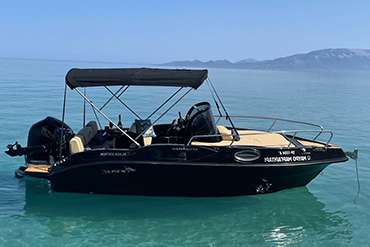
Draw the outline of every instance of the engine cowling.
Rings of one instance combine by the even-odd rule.
[[[30,153],[26,152],[25,157],[26,163],[37,160],[38,161],[49,161],[51,155],[56,160],[59,155],[60,138],[62,125],[62,121],[53,117],[48,116],[44,119],[36,123],[30,128],[28,136],[27,149],[31,149],[37,147],[43,146],[43,148]],[[72,129],[68,125],[64,123],[63,126],[63,130],[62,143],[64,143],[68,140],[74,135]],[[63,149],[63,153],[68,152],[68,149],[64,147]]]

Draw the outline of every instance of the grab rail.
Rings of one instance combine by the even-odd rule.
[[[297,133],[312,133],[319,132],[319,134],[326,133],[330,134],[330,136],[327,142],[323,142],[322,144],[326,146],[325,147],[326,149],[333,137],[333,133],[332,131],[318,130],[284,130],[280,131],[268,132],[260,133],[256,132],[252,133],[241,133],[238,135],[234,133],[228,134],[222,134],[202,135],[198,135],[192,136],[189,140],[186,145],[189,146],[195,139],[200,138],[209,138],[227,136],[232,136],[233,138],[234,139],[230,140],[230,145],[228,146],[232,146],[235,141],[237,136],[257,135],[272,134],[272,133],[279,134],[294,133],[292,139],[287,139],[289,143],[288,148],[289,148],[291,144],[294,144],[293,140],[294,141],[297,135]],[[312,140],[313,142],[316,138]]]
[[[231,118],[243,118],[254,119],[271,120],[273,121],[265,133],[239,133],[239,136],[250,135],[268,134],[270,133],[283,134],[292,133],[292,137],[288,139],[289,143],[288,148],[292,145],[296,138],[298,133],[318,133],[314,138],[308,141],[316,141],[318,137],[324,133],[331,134],[326,142],[322,142],[326,147],[328,146],[333,137],[333,133],[330,131],[324,131],[324,128],[320,125],[306,122],[291,120],[280,118],[263,117],[249,116],[241,116],[235,115],[237,116],[227,116]],[[291,123],[304,125],[319,128],[319,130],[291,130],[271,131],[278,121]],[[238,134],[233,132],[229,134],[223,134],[201,135],[196,135],[190,138],[186,145],[191,145],[191,142],[199,138],[209,138],[227,136],[232,136],[233,140],[230,142],[230,146],[232,146],[237,138]],[[226,118],[226,116],[214,115],[214,118],[218,118],[216,124],[223,118]]]
[[[274,126],[277,121],[282,121],[287,122],[296,123],[304,125],[307,125],[320,128],[322,130],[324,130],[322,126],[317,124],[314,124],[306,122],[291,120],[280,118],[265,117],[249,116],[243,116],[238,115],[234,116],[228,116],[231,118],[246,118],[257,119],[274,120],[273,124],[270,126],[269,130],[271,130],[273,126]],[[215,118],[221,118],[225,117],[226,119],[226,116],[214,115]]]
[[[228,116],[231,118],[241,118],[258,119],[269,120],[273,120],[273,122],[269,128],[268,128],[267,132],[270,132],[271,130],[275,125],[278,121],[293,123],[299,124],[306,125],[319,128],[321,130],[313,140],[314,141],[323,133],[321,132],[325,130],[324,129],[321,125],[315,124],[310,123],[306,122],[291,120],[280,118],[265,117],[249,116],[243,116],[237,115],[235,116]],[[214,115],[214,118],[218,118],[219,119],[215,122],[218,123],[220,119],[224,117],[226,118],[226,116]]]

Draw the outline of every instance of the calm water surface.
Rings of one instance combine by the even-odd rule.
[[[224,198],[171,198],[77,194],[52,192],[47,181],[32,179],[16,179],[12,171],[24,163],[23,158],[11,158],[4,154],[6,145],[16,140],[25,145],[28,131],[31,125],[49,115],[61,118],[65,74],[71,67],[133,67],[128,65],[67,62],[8,60],[0,59],[0,189],[0,246],[370,246],[368,230],[370,226],[370,171],[369,167],[370,149],[370,72],[282,72],[209,69],[210,77],[231,115],[269,116],[317,123],[334,132],[333,142],[348,151],[359,147],[360,157],[358,162],[361,188],[358,192],[355,162],[351,161],[330,166],[306,187],[287,190],[272,194]],[[176,90],[172,88],[157,88],[150,90],[131,87],[123,98],[126,103],[145,117]],[[83,101],[77,93],[68,89],[67,122],[76,131],[81,128]],[[190,106],[197,102],[211,99],[207,86],[203,85],[184,99],[162,122],[169,122],[177,116],[177,110],[181,110],[184,114]],[[123,125],[129,126],[134,118],[127,110],[118,110],[119,103],[112,102],[106,108],[107,114],[118,121],[118,114],[123,114]],[[86,93],[100,107],[108,93],[90,90]],[[238,125],[242,124],[246,127],[269,126],[266,122],[244,122],[236,121]],[[88,119],[94,119],[94,114],[88,111]],[[101,119],[103,126],[107,122]]]

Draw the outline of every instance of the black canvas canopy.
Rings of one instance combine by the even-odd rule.
[[[66,76],[66,84],[72,89],[79,87],[111,86],[133,85],[146,86],[160,86],[183,87],[190,87],[197,89],[207,77],[208,71],[206,70],[196,70],[174,69],[162,69],[140,68],[126,68],[104,69],[78,69],[74,68],[69,71]]]

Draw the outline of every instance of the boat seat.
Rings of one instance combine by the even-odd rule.
[[[69,145],[70,151],[72,154],[85,151],[84,150],[84,148],[90,141],[98,132],[98,130],[97,125],[95,121],[90,121],[87,125],[78,132],[76,136],[75,136],[70,140]]]
[[[129,132],[135,133],[136,134],[140,134],[138,130],[138,127],[140,130],[145,127],[141,125],[148,124],[152,125],[151,124],[150,120],[135,120],[135,121],[131,126],[129,130]],[[153,128],[149,129],[141,136],[143,136],[144,146],[149,145],[151,145],[153,137],[154,136],[155,136],[153,132],[154,132]]]
[[[138,134],[137,133],[137,127],[135,122],[133,123],[132,124],[129,130],[130,132]]]
[[[96,121],[91,121],[85,126],[91,126],[92,128],[94,133],[96,134],[98,131],[98,129]]]
[[[90,121],[88,124],[77,133],[77,136],[80,136],[83,141],[83,144],[86,145],[89,143],[92,138],[96,135],[98,131],[96,122],[94,121]]]

